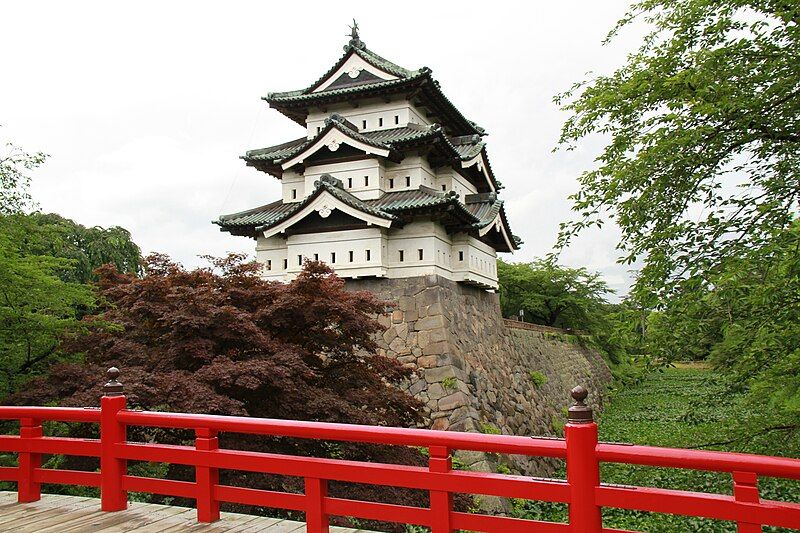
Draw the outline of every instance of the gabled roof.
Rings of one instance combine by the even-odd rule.
[[[405,69],[367,49],[360,40],[352,41],[344,47],[345,53],[327,72],[305,89],[281,92],[272,92],[263,98],[272,107],[304,126],[309,107],[371,97],[395,94],[412,94],[435,114],[450,132],[461,135],[468,134],[485,135],[484,130],[465,117],[461,113],[443,93],[438,82],[432,78],[432,70],[426,67],[415,70]],[[337,80],[331,79],[352,57],[357,57],[384,74],[384,76],[358,74],[355,78],[341,77]]]
[[[402,224],[417,215],[432,213],[447,214],[446,226],[455,231],[467,231],[481,237],[493,229],[492,224],[501,223],[506,247],[497,250],[511,252],[518,247],[506,220],[502,202],[495,193],[468,195],[463,204],[455,192],[444,193],[422,186],[418,189],[385,193],[379,199],[362,201],[344,189],[341,181],[325,173],[315,184],[315,191],[302,201],[290,203],[275,202],[253,209],[220,217],[215,223],[224,231],[237,235],[254,236],[283,224],[307,210],[324,192],[347,206],[366,215],[388,221],[385,226]]]
[[[410,124],[402,127],[364,132],[359,132],[357,127],[338,114],[332,114],[326,121],[325,127],[311,138],[301,138],[275,146],[248,151],[242,158],[249,165],[278,177],[295,163],[300,162],[300,155],[309,156],[325,146],[324,139],[334,129],[353,141],[352,146],[363,149],[365,145],[376,149],[368,152],[381,154],[375,151],[386,150],[389,158],[395,161],[402,160],[401,151],[413,147],[430,144],[435,145],[439,159],[451,163],[459,163],[456,168],[460,168],[485,152],[485,144],[478,135],[451,137],[445,135],[441,127],[437,124],[427,125]],[[490,189],[498,189],[488,163],[488,158],[484,157],[481,161],[486,161],[487,175]]]

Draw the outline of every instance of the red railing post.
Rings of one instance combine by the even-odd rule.
[[[581,533],[600,533],[602,529],[601,509],[596,505],[596,487],[600,485],[599,464],[596,453],[598,438],[598,431],[591,408],[583,403],[589,393],[583,387],[577,386],[570,392],[576,403],[569,408],[569,418],[565,427],[567,479],[570,487],[569,520],[571,530]]]
[[[41,454],[28,452],[20,452],[18,458],[19,477],[18,484],[18,502],[29,502],[38,501],[41,496],[41,485],[34,480],[36,469],[41,467]],[[42,432],[41,420],[30,418],[22,418],[20,421],[20,438],[42,438]]]
[[[219,501],[214,498],[214,493],[215,487],[219,482],[219,473],[217,468],[201,466],[196,466],[195,471],[197,496],[196,500],[198,521],[208,523],[216,521],[220,519],[220,506]],[[217,431],[209,429],[202,428],[196,430],[196,437],[195,446],[197,450],[212,451],[218,449],[218,442]]]
[[[733,471],[734,491],[734,497],[736,501],[752,503],[757,503],[760,501],[759,492],[757,486],[757,477],[756,473]],[[737,521],[737,529],[739,533],[762,533],[762,528],[761,524],[742,521]]]
[[[453,530],[451,523],[452,503],[452,493],[443,491],[430,491],[431,527],[432,533],[451,533]],[[432,472],[446,473],[452,471],[452,460],[449,448],[442,446],[431,446],[429,449],[429,470]]]
[[[114,446],[118,443],[124,443],[126,439],[126,426],[118,421],[117,416],[118,412],[126,408],[126,399],[123,393],[123,385],[115,379],[121,374],[115,366],[106,371],[109,380],[104,386],[104,394],[101,399],[100,433],[101,447],[100,467],[101,479],[101,511],[119,511],[127,508],[127,493],[123,488],[123,477],[127,472],[127,462],[116,457]]]
[[[306,521],[306,531],[309,533],[329,533],[329,517],[325,510],[325,504],[324,500],[327,496],[327,480],[316,478],[305,478]]]

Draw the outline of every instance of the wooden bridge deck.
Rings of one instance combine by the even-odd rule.
[[[251,532],[284,533],[305,531],[305,524],[301,522],[248,515],[222,512],[220,521],[210,524],[198,524],[196,520],[196,509],[190,508],[132,502],[126,511],[109,513],[100,511],[100,500],[95,498],[43,494],[40,501],[31,503],[17,503],[17,492],[0,491],[0,532],[13,532],[17,533],[38,532],[58,533],[97,532],[109,533],[124,532],[149,533],[172,532]],[[366,532],[349,528],[331,527],[331,532],[342,533]]]

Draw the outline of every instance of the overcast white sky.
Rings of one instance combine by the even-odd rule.
[[[227,2],[3,2],[0,38],[0,138],[52,156],[34,175],[33,193],[43,211],[60,213],[85,225],[124,226],[144,251],[164,251],[188,266],[202,264],[197,255],[254,250],[254,241],[220,232],[210,221],[219,215],[263,204],[279,198],[279,181],[244,165],[238,158],[245,150],[280,143],[304,135],[303,129],[259,100],[266,92],[304,88],[339,59],[352,16],[358,20],[363,41],[375,52],[407,68],[430,67],[450,99],[470,118],[485,128],[492,166],[502,184],[512,230],[526,242],[522,249],[506,260],[525,261],[550,252],[560,222],[570,217],[567,195],[577,190],[576,177],[591,165],[601,145],[597,139],[572,152],[552,152],[565,116],[551,98],[591,72],[608,73],[637,45],[643,29],[636,27],[610,46],[601,46],[602,39],[626,9],[629,2],[572,0],[555,2]],[[611,227],[583,236],[563,257],[563,263],[602,271],[613,287],[624,292],[628,282],[626,268],[615,264],[616,232]]]

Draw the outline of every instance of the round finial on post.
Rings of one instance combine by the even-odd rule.
[[[583,386],[577,386],[571,390],[571,395],[575,402],[568,410],[568,421],[571,423],[589,423],[593,422],[593,410],[588,406],[584,402],[588,396],[588,392]]]
[[[121,396],[123,393],[123,384],[116,379],[121,375],[119,369],[115,367],[110,367],[107,371],[108,382],[103,387],[105,396]]]

